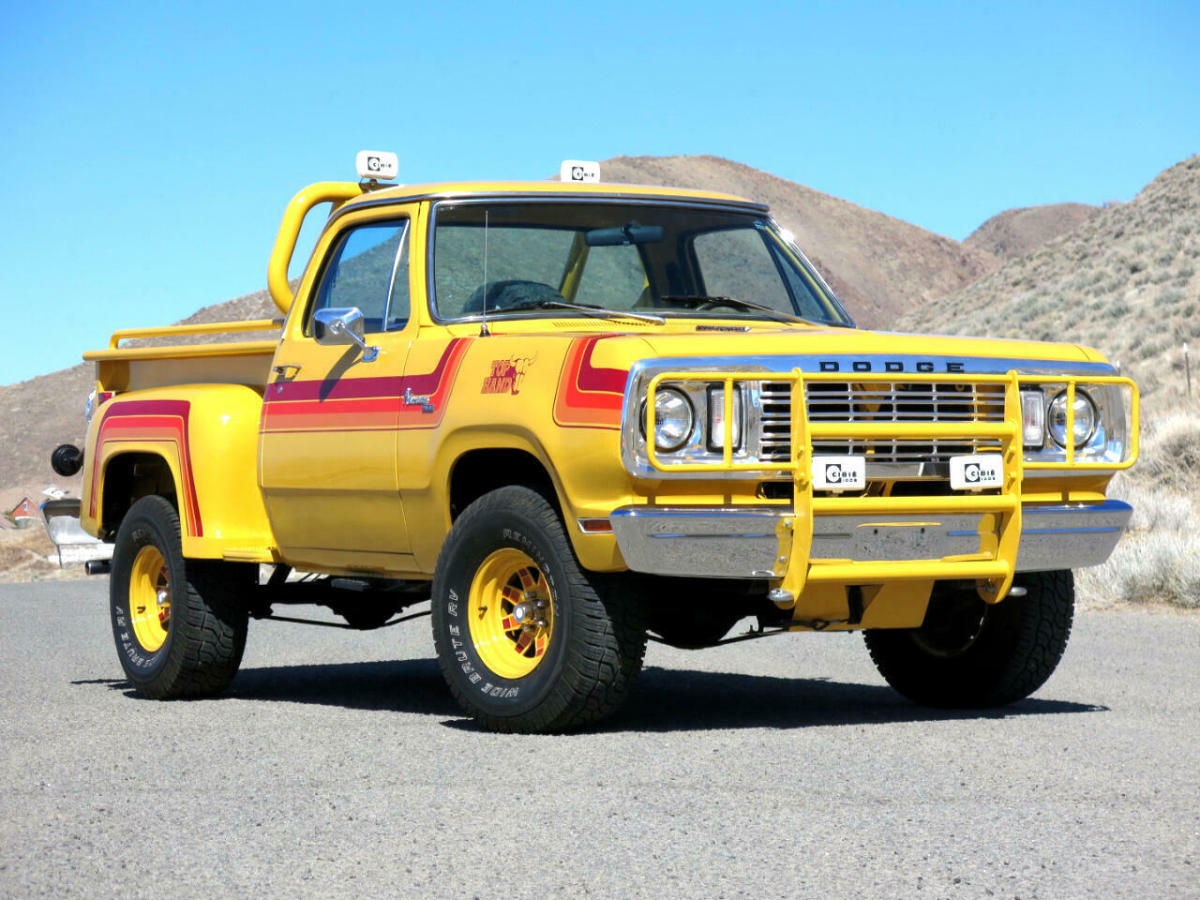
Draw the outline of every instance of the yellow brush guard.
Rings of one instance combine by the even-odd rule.
[[[751,371],[722,372],[670,371],[656,374],[648,384],[646,435],[655,434],[655,395],[663,383],[700,382],[723,387],[722,460],[663,463],[649,438],[646,442],[647,459],[655,470],[673,473],[753,472],[790,474],[794,485],[793,515],[780,525],[781,563],[786,556],[786,573],[777,585],[792,597],[799,597],[807,584],[864,585],[898,581],[979,580],[984,598],[997,603],[1011,589],[1021,533],[1021,486],[1025,470],[1113,471],[1130,467],[1138,455],[1138,390],[1132,380],[1116,376],[935,373],[809,373],[794,369],[789,375]],[[814,496],[811,470],[814,440],[980,440],[998,442],[1004,468],[1001,488],[991,491],[944,496]],[[814,516],[861,515],[891,516],[953,513],[991,514],[995,527],[994,547],[975,554],[931,560],[881,562],[810,560]],[[899,381],[910,385],[947,383],[1001,386],[1005,400],[1002,421],[947,422],[891,421],[811,422],[808,417],[805,386],[816,383],[884,384]],[[1129,452],[1123,461],[1077,462],[1073,441],[1068,441],[1064,460],[1025,461],[1023,444],[1021,390],[1024,386],[1061,387],[1066,390],[1066,435],[1074,435],[1074,399],[1079,385],[1124,385],[1130,392]],[[791,382],[791,459],[783,463],[734,459],[734,390],[739,382]]]

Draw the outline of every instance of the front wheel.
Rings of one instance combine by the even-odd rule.
[[[1042,686],[1054,671],[1066,647],[1073,620],[1074,589],[1071,571],[1018,574],[1015,583],[1028,591],[1024,597],[1011,596],[996,604],[986,604],[974,594],[934,595],[921,628],[905,630],[866,630],[866,643],[876,667],[890,685],[907,698],[921,705],[948,708],[993,707],[1021,700]]]
[[[490,730],[529,733],[560,732],[596,723],[614,713],[627,696],[640,669],[646,642],[641,599],[633,579],[608,578],[581,570],[555,510],[537,491],[512,485],[486,494],[468,507],[454,523],[439,556],[432,588],[432,622],[438,661],[452,693],[467,713]]]
[[[110,581],[110,606],[114,638],[124,672],[137,693],[155,699],[213,695],[222,691],[238,671],[246,640],[248,617],[245,598],[238,595],[252,585],[257,572],[254,565],[186,559],[182,556],[179,517],[174,507],[163,497],[151,496],[136,500],[122,522],[116,538]]]

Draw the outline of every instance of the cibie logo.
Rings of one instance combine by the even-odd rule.
[[[967,483],[975,484],[980,482],[989,483],[999,480],[1000,474],[995,466],[976,463],[969,463],[964,466],[963,477]]]
[[[368,171],[377,173],[382,170],[383,166],[382,160],[377,156],[367,156],[366,164]]]
[[[814,488],[821,490],[843,491],[848,490],[863,490],[866,485],[865,461],[864,457],[846,456],[820,456],[812,458],[812,475]]]
[[[987,488],[1002,487],[1004,475],[1003,458],[998,454],[981,454],[969,456],[950,457],[950,482],[953,489],[977,490]]]
[[[571,181],[583,181],[585,174],[584,166],[573,166],[571,169]]]

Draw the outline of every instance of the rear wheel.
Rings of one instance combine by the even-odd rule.
[[[514,486],[492,491],[470,505],[455,522],[439,555],[432,591],[432,623],[439,662],[448,685],[461,706],[483,726],[496,731],[535,733],[558,732],[593,724],[613,714],[626,698],[640,669],[646,641],[641,601],[634,580],[609,578],[581,570],[555,510],[538,492]]]
[[[110,583],[110,607],[114,637],[122,667],[137,693],[158,699],[219,694],[238,671],[245,643],[248,617],[242,592],[252,587],[256,566],[183,558],[179,522],[175,508],[163,497],[151,496],[134,502],[117,533]]]
[[[866,645],[879,672],[898,692],[922,706],[961,708],[999,706],[1025,698],[1043,685],[1055,669],[1065,649],[1072,625],[1074,596],[1072,572],[1068,571],[1019,574],[1015,583],[1027,589],[1026,597],[1009,597],[997,604],[986,604],[973,593],[934,595],[921,628],[906,630],[866,630]]]

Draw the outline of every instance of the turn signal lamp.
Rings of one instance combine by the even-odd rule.
[[[710,449],[724,450],[725,426],[725,395],[724,388],[710,388],[708,392],[708,408],[709,412],[708,431]],[[733,401],[732,442],[733,448],[737,449],[741,447],[742,413],[742,398],[740,390],[735,389],[732,397]]]
[[[1043,447],[1045,437],[1045,406],[1042,391],[1021,391],[1023,434],[1023,447],[1035,449]]]

